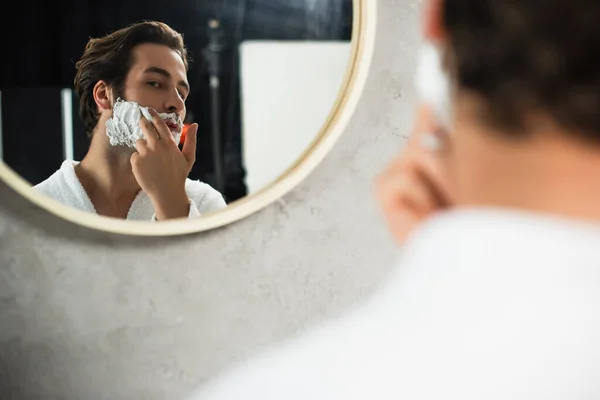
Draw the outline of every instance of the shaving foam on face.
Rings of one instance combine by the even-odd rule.
[[[129,101],[125,101],[119,98],[115,103],[113,107],[113,113],[111,117],[106,123],[106,130],[111,146],[117,146],[124,145],[135,149],[136,140],[145,139],[140,124],[140,119],[142,115],[150,121],[152,117],[147,107],[140,106],[137,102]],[[179,127],[177,134],[171,131],[174,140],[178,145],[181,138],[183,124],[176,113],[160,113],[159,116],[163,120]]]
[[[421,50],[415,80],[415,84],[418,96],[431,108],[440,125],[450,131],[453,124],[453,116],[450,78],[443,68],[442,59],[439,49],[432,44],[428,43]]]

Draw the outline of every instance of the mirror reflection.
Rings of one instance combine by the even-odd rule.
[[[147,221],[200,217],[265,188],[291,167],[314,140],[333,107],[343,83],[350,55],[352,24],[352,0],[178,0],[169,2],[108,0],[101,3],[67,0],[51,6],[41,1],[20,10],[16,17],[27,32],[5,65],[0,84],[0,158],[36,190],[68,206],[109,217]]]

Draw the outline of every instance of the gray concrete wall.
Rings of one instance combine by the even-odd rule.
[[[236,360],[293,335],[319,321],[337,315],[372,292],[391,269],[397,252],[388,234],[373,198],[373,179],[403,145],[411,123],[415,97],[411,85],[418,40],[419,0],[379,0],[376,50],[367,85],[355,115],[332,152],[304,182],[282,200],[242,221],[207,233],[167,238],[127,237],[93,231],[65,222],[25,201],[4,184],[0,184],[0,399],[111,399],[177,399]]]

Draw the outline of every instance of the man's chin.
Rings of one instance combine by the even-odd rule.
[[[123,155],[130,155],[136,152],[137,150],[125,144],[117,144],[115,145],[111,145],[110,147],[113,153]]]

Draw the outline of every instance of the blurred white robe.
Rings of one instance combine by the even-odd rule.
[[[187,398],[195,400],[555,400],[600,400],[600,227],[560,218],[506,210],[474,209],[453,212],[433,218],[415,233],[404,248],[397,268],[385,285],[364,304],[344,317],[271,349],[258,358],[249,360],[204,386]]]
[[[73,167],[79,163],[71,160],[66,160],[56,172],[47,179],[33,187],[39,191],[62,204],[92,213],[97,213],[89,197],[80,182]],[[187,179],[185,185],[185,189],[190,201],[189,218],[197,217],[209,212],[218,210],[227,206],[222,195],[208,184]],[[145,192],[140,191],[132,202],[126,220],[155,221],[154,209],[150,199]]]

